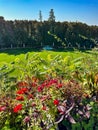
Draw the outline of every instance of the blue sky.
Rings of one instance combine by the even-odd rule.
[[[16,20],[14,19],[23,20],[38,20],[39,16],[39,10],[43,11],[42,12],[43,20],[47,20],[49,16],[49,13],[50,9],[54,9],[54,12],[56,17],[56,21],[70,21],[74,22],[78,21],[80,22],[87,23],[89,25],[98,25],[98,0],[0,0],[0,16],[4,16],[6,20]]]

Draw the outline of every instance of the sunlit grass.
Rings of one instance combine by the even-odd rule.
[[[63,58],[67,56],[68,56],[72,59],[78,58],[82,56],[83,57],[89,57],[89,56],[93,58],[93,57],[97,57],[98,56],[98,52],[96,51],[97,52],[89,51],[48,51],[44,50],[40,51],[34,51],[30,49],[14,49],[16,50],[11,50],[1,51],[0,54],[0,65],[6,63],[4,62],[8,63],[12,62],[17,58],[22,59],[20,60],[25,60],[25,56],[28,52],[29,56],[35,55],[33,54],[37,54],[44,59],[47,60],[47,56],[50,55],[51,55],[52,58],[56,56],[57,55],[59,55],[63,57]]]

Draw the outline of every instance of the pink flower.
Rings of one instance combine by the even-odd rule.
[[[7,110],[6,109],[6,106],[1,106],[0,108],[0,112],[3,111]]]

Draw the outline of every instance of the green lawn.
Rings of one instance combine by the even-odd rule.
[[[39,56],[47,60],[47,56],[50,55],[53,57],[56,57],[54,56],[59,55],[63,57],[63,58],[67,56],[68,56],[72,59],[74,59],[82,56],[83,57],[89,57],[89,56],[93,58],[94,56],[94,58],[97,57],[98,53],[97,51],[65,51],[67,50],[63,51],[37,51],[30,49],[13,49],[15,50],[10,50],[0,51],[0,65],[3,63],[7,62],[8,63],[12,62],[13,61],[17,58],[24,59],[25,56],[28,52],[30,57],[31,56],[35,54],[39,54]]]

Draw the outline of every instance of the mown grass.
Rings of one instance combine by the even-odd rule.
[[[6,62],[7,63],[13,62],[16,58],[19,58],[23,60],[26,54],[29,53],[29,56],[31,56],[35,54],[39,54],[40,56],[41,57],[47,60],[47,56],[50,55],[53,57],[56,57],[54,56],[59,55],[63,57],[63,58],[67,56],[70,56],[72,60],[73,59],[78,58],[82,56],[83,57],[89,57],[89,56],[93,58],[94,56],[94,58],[98,56],[98,52],[96,51],[66,51],[68,50],[62,51],[45,51],[47,50],[38,51],[30,49],[14,49],[12,50],[6,50],[0,51],[0,65]]]

